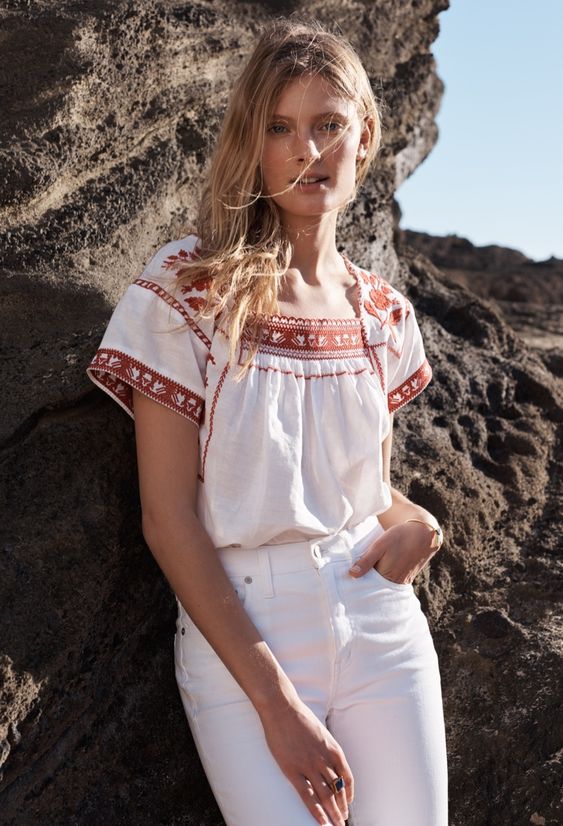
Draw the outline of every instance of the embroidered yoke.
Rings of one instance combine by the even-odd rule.
[[[391,504],[391,493],[382,475],[382,443],[390,429],[390,414],[416,397],[433,377],[411,301],[383,278],[343,259],[356,280],[360,318],[306,319],[277,315],[262,316],[259,350],[243,381],[235,383],[232,377],[239,370],[250,341],[244,336],[238,346],[238,364],[229,369],[227,332],[219,319],[194,319],[210,283],[204,277],[190,287],[177,288],[174,264],[197,254],[198,237],[191,235],[162,246],[117,303],[99,346],[85,373],[133,418],[132,387],[180,414],[199,429],[198,515],[216,548],[229,545],[246,547],[300,541],[354,527],[370,515],[385,511]]]

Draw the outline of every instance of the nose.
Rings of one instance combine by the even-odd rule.
[[[298,138],[299,143],[297,149],[297,158],[299,162],[305,162],[320,159],[321,157],[321,153],[312,137],[305,137],[303,138]]]

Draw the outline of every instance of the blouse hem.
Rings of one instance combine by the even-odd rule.
[[[91,381],[104,391],[125,410],[134,419],[132,396],[132,387],[144,395],[173,410],[194,423],[199,429],[205,400],[189,389],[123,352],[113,349],[99,349],[86,371]]]
[[[421,393],[429,383],[432,377],[432,369],[427,359],[425,359],[421,366],[407,379],[403,383],[393,390],[388,393],[388,409],[391,414],[399,409]]]

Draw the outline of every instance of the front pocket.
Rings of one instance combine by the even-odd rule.
[[[374,566],[371,569],[379,580],[383,583],[388,587],[400,590],[413,590],[413,586],[412,583],[398,583],[391,580],[382,575]]]

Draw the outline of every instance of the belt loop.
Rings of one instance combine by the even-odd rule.
[[[258,564],[260,575],[260,579],[263,596],[267,598],[270,598],[274,596],[273,584],[271,566],[269,554],[269,549],[267,546],[257,547],[256,551],[258,559]]]

